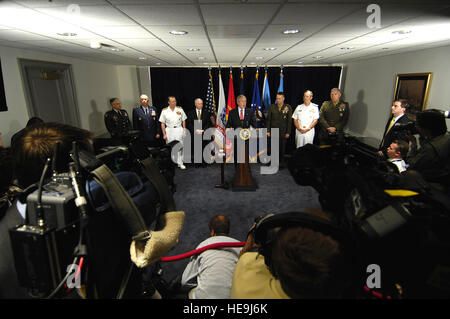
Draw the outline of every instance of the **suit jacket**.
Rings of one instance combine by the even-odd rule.
[[[152,142],[156,141],[156,135],[159,134],[161,135],[161,126],[158,120],[159,116],[157,109],[153,106],[148,106],[149,111],[147,115],[145,114],[142,106],[137,107],[133,109],[133,116],[132,114],[133,122],[133,129],[141,131],[141,139],[145,142]],[[152,112],[154,112],[154,116],[153,117]]]
[[[236,108],[230,111],[228,116],[228,120],[226,124],[226,128],[249,128],[251,127],[256,128],[256,118],[254,113],[252,109],[248,108],[245,109],[244,121],[240,121],[239,108],[240,107],[236,107]]]
[[[0,298],[17,299],[30,298],[27,293],[25,288],[19,286],[14,261],[10,238],[9,229],[14,228],[14,227],[25,223],[25,221],[20,214],[18,210],[15,202],[7,211],[4,217],[0,221]]]
[[[197,110],[198,109],[194,108],[187,113],[187,116],[186,127],[190,130],[192,137],[194,133],[194,124],[196,120],[198,120],[197,114]],[[202,109],[201,114],[201,130],[205,130],[212,126],[211,125],[211,119],[210,121],[211,114],[207,111],[204,109]]]
[[[400,130],[400,131],[393,130],[392,127],[388,132],[387,130],[392,119],[392,115],[388,120],[386,124],[381,143],[380,142],[379,150],[386,154],[387,149],[393,141],[398,139],[403,140],[407,142],[409,142],[408,138],[405,136],[405,132]],[[410,122],[410,121],[406,114],[403,114],[395,123],[395,124],[399,123],[402,124],[406,124]]]

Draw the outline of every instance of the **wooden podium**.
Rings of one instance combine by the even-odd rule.
[[[249,162],[249,146],[248,139],[243,138],[240,133],[240,138],[244,140],[244,145],[238,144],[235,148],[236,152],[238,146],[244,148],[245,159],[243,163],[238,163],[235,171],[235,175],[234,180],[232,184],[232,191],[256,191],[257,187],[256,183],[253,181],[250,169]],[[248,130],[243,129],[241,132],[246,131],[250,134]]]

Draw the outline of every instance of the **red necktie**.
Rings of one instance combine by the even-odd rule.
[[[243,111],[244,110],[240,109],[240,120],[243,120],[244,118]]]

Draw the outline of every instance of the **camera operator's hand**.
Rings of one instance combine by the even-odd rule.
[[[328,132],[332,133],[336,132],[336,128],[334,127],[328,127],[327,130]]]
[[[262,217],[263,216],[260,216],[256,217],[254,222],[249,231],[247,239],[245,244],[241,250],[239,257],[243,254],[247,252],[252,251],[260,247],[260,245],[256,244],[254,241],[254,239],[253,232],[257,224]]]
[[[384,155],[382,151],[378,151],[377,154],[381,157],[385,156]]]

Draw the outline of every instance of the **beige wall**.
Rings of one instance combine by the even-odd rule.
[[[5,85],[5,91],[8,108],[8,112],[0,112],[0,127],[4,144],[8,146],[12,135],[25,126],[29,118],[18,61],[19,58],[71,64],[72,66],[77,103],[79,108],[81,127],[93,131],[96,135],[106,132],[103,118],[104,114],[110,107],[108,102],[111,97],[120,97],[123,101],[124,108],[131,114],[132,107],[136,105],[139,94],[137,70],[135,66],[117,66],[109,64],[100,63],[31,50],[27,50],[0,46],[0,57]]]
[[[380,139],[387,121],[392,103],[396,78],[396,74],[407,73],[433,72],[428,101],[427,108],[435,108],[445,110],[450,110],[450,45],[441,47],[368,59],[346,64],[345,66],[344,97],[350,103],[351,113],[347,129],[350,134],[372,137]],[[450,129],[450,123],[448,119],[446,124]]]

